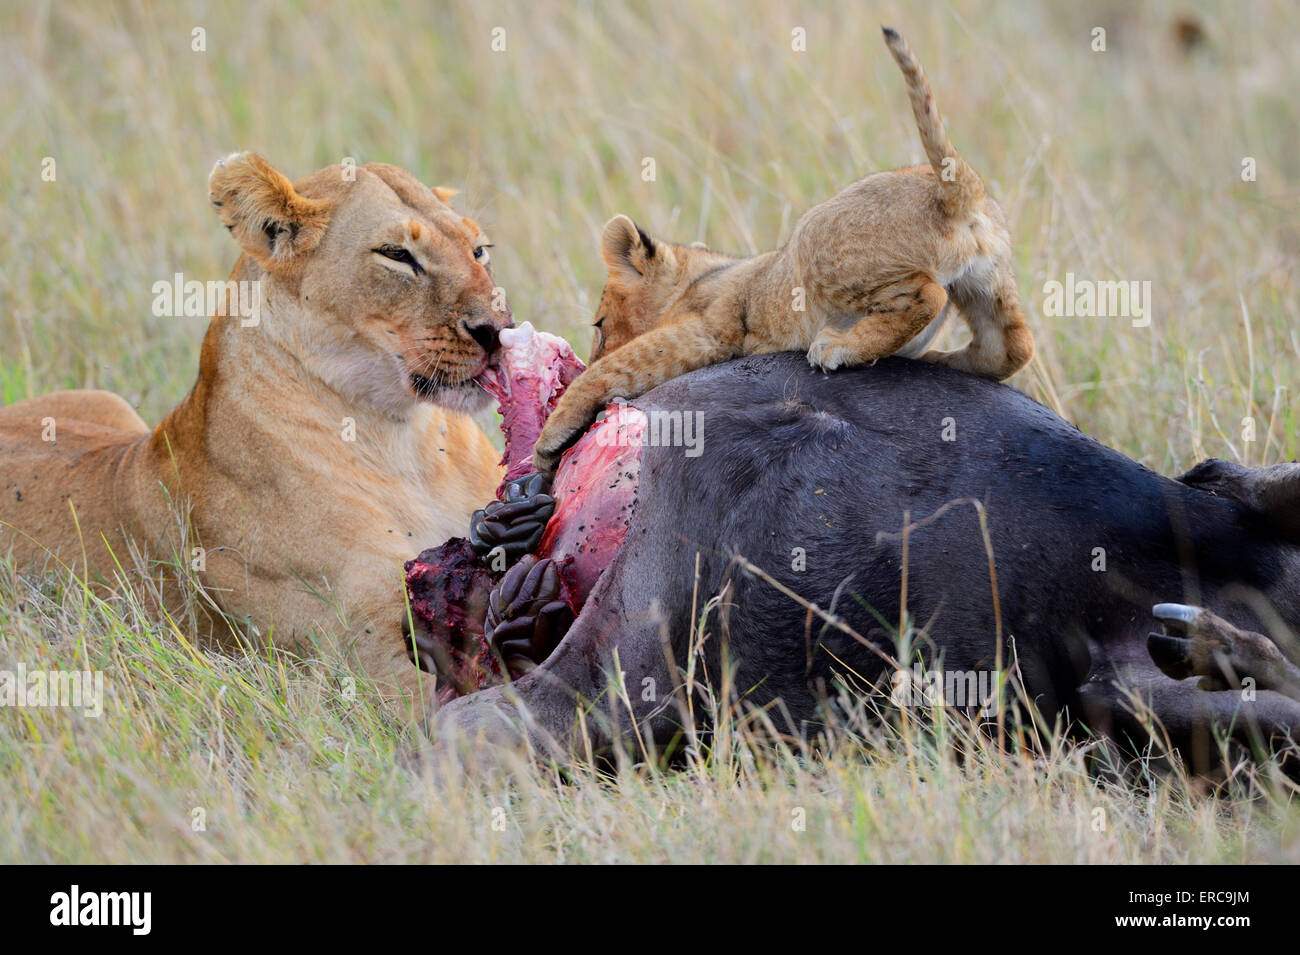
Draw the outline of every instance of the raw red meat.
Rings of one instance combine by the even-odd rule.
[[[621,547],[635,506],[643,437],[647,423],[645,414],[631,405],[611,404],[603,415],[560,461],[550,494],[556,499],[556,510],[544,532],[538,548],[539,555],[555,560],[561,577],[563,598],[577,615],[598,578]]]
[[[417,625],[414,637],[418,665],[440,676],[438,695],[440,702],[503,681],[502,669],[483,634],[488,595],[497,577],[478,560],[466,539],[453,538],[443,544],[420,553],[418,557],[404,564],[405,578],[412,616]]]
[[[515,328],[503,329],[499,334],[500,347],[488,369],[477,381],[497,399],[502,420],[501,426],[505,439],[505,451],[501,463],[507,468],[498,496],[502,493],[505,483],[531,472],[533,447],[546,420],[566,388],[586,368],[566,341],[554,335],[534,330],[528,321]]]

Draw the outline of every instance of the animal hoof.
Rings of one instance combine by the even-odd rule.
[[[1153,606],[1152,615],[1164,625],[1167,632],[1186,634],[1188,627],[1192,626],[1203,612],[1202,608],[1182,604],[1170,603],[1163,603]]]
[[[1147,641],[1148,652],[1159,669],[1172,679],[1182,680],[1192,675],[1194,671],[1191,656],[1191,643],[1189,639],[1168,634],[1152,632],[1148,634]]]
[[[1153,661],[1170,679],[1181,680],[1199,673],[1203,674],[1204,666],[1198,667],[1198,638],[1192,632],[1204,611],[1200,608],[1188,605],[1172,603],[1161,603],[1152,607],[1152,614],[1162,625],[1162,633],[1149,633],[1147,640],[1148,651]]]
[[[1237,685],[1239,675],[1250,675],[1252,658],[1238,654],[1236,643],[1242,640],[1247,651],[1252,647],[1252,635],[1240,630],[1203,608],[1183,604],[1161,603],[1152,608],[1153,616],[1162,623],[1164,633],[1148,633],[1147,644],[1148,652],[1159,669],[1172,679],[1180,680],[1199,675],[1198,687],[1203,690],[1225,690]]]

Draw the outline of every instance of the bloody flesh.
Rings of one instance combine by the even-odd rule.
[[[613,404],[606,410],[604,419],[595,423],[561,460],[550,492],[556,500],[556,511],[546,528],[538,547],[538,555],[556,560],[562,584],[562,597],[577,615],[603,570],[609,565],[621,546],[629,526],[636,499],[643,436],[647,422],[644,413],[630,405]]]
[[[427,638],[416,638],[417,646],[426,669],[435,670],[443,677],[437,691],[439,702],[503,681],[503,670],[483,635],[488,593],[495,582],[494,575],[479,561],[465,538],[453,538],[443,544],[426,550],[403,566],[412,617],[430,634]]]
[[[498,402],[506,448],[501,462],[507,470],[497,496],[502,493],[505,483],[531,472],[533,447],[547,418],[568,386],[585,368],[567,342],[557,336],[535,331],[529,322],[500,332],[500,347],[491,365],[478,381]]]

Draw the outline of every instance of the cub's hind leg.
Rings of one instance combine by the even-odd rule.
[[[856,321],[844,328],[829,323],[817,334],[807,354],[810,364],[827,372],[842,367],[868,364],[897,352],[923,331],[939,316],[947,302],[947,292],[929,276],[918,273],[905,279],[872,289],[868,293],[855,295],[851,286],[833,291],[818,304],[834,315],[857,316]]]
[[[931,351],[922,356],[922,360],[944,364],[975,375],[996,380],[1005,379],[1026,365],[1034,353],[1033,338],[1020,307],[1018,293],[1010,266],[1008,262],[980,275],[970,275],[956,281],[948,288],[952,301],[970,326],[972,340],[963,348],[952,351]]]

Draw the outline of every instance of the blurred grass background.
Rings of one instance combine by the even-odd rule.
[[[572,338],[583,354],[603,274],[595,242],[608,216],[625,211],[656,236],[747,254],[779,245],[803,210],[867,173],[922,159],[902,81],[878,34],[882,22],[902,29],[924,62],[954,140],[1012,217],[1021,291],[1037,336],[1038,356],[1013,382],[1105,442],[1167,474],[1211,455],[1257,464],[1296,458],[1300,440],[1294,392],[1300,361],[1298,313],[1300,9],[1291,0],[1263,0],[1225,7],[1195,1],[1030,3],[556,2],[482,3],[0,3],[0,397],[5,403],[55,388],[102,387],[121,393],[153,423],[192,385],[204,320],[154,317],[152,283],[172,277],[225,278],[237,252],[207,204],[206,177],[214,160],[235,149],[257,149],[292,178],[347,157],[404,165],[426,181],[462,189],[456,204],[485,224],[517,318]],[[0,638],[6,659],[64,653],[63,666],[100,654],[121,684],[156,670],[176,679],[171,694],[135,696],[121,719],[70,731],[67,717],[5,716],[0,857],[46,859],[420,857],[393,833],[432,810],[424,783],[384,757],[396,745],[371,718],[336,727],[337,715],[271,710],[240,722],[238,743],[214,743],[209,671],[229,669],[287,707],[270,662],[207,660],[176,676],[165,633],[114,604],[72,604],[11,579],[0,593]],[[746,788],[734,816],[771,841],[738,840],[731,858],[882,858],[862,793],[895,793],[900,828],[914,827],[896,858],[1042,858],[1052,844],[1077,861],[1248,859],[1296,852],[1295,822],[1242,823],[1250,808],[1176,801],[1163,827],[1140,798],[1099,793],[1082,774],[1037,791],[1034,766],[1008,765],[992,780],[951,772],[952,787],[920,798],[906,763],[830,764],[839,815],[816,840],[787,840],[789,793],[824,784],[782,763],[790,789]],[[532,828],[515,843],[514,858],[691,858],[728,819],[728,779],[709,774],[615,786],[596,780],[559,795],[540,778]],[[1045,318],[1043,282],[1079,278],[1152,282],[1153,324],[1141,329],[1122,318]],[[220,782],[221,805],[248,825],[202,850],[183,822],[188,790]],[[1103,843],[1074,836],[1076,795],[1087,791],[1136,828]],[[480,858],[479,844],[442,821],[440,851]],[[949,852],[916,833],[939,818],[957,829]],[[187,727],[186,759],[158,742],[166,725]],[[990,842],[987,821],[1019,803],[1024,811]],[[363,765],[321,776],[355,748]],[[111,813],[93,807],[104,787],[120,794]],[[387,801],[404,808],[385,822],[367,810]],[[643,158],[655,158],[656,181],[641,180]],[[1243,158],[1255,159],[1257,181],[1242,181]],[[806,31],[806,52],[791,50],[793,29]],[[1093,51],[1095,27],[1106,29],[1106,52]],[[57,179],[42,180],[44,158],[54,158]],[[1255,441],[1243,441],[1243,418],[1255,420]],[[494,29],[504,29],[505,51],[493,51]]]

